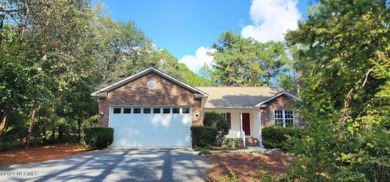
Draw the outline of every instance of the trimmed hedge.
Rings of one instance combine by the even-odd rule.
[[[205,126],[192,126],[191,128],[192,146],[194,148],[207,148],[212,146],[215,145],[216,142],[217,130],[215,127]]]
[[[300,137],[300,128],[298,127],[284,127],[286,128],[279,126],[271,126],[262,129],[262,134],[263,144],[265,148],[279,148],[283,150],[284,151],[288,151],[291,147],[292,142],[290,138]]]
[[[85,132],[84,140],[87,147],[92,148],[103,149],[110,145],[113,141],[113,134],[114,130],[113,128],[103,127],[93,127],[89,128],[84,128],[84,134]]]

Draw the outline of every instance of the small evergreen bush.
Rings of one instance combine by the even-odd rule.
[[[103,127],[92,127],[90,128],[84,128],[84,134],[85,132],[84,138],[85,144],[88,148],[92,148],[103,149],[110,145],[113,141],[113,134],[114,130],[113,128]]]
[[[207,148],[212,146],[215,145],[216,142],[217,130],[215,127],[205,126],[192,126],[191,128],[192,146],[194,148]]]
[[[214,112],[207,112],[205,114],[203,122],[204,126],[216,127],[217,131],[216,141],[215,145],[217,146],[221,146],[223,142],[224,138],[224,137],[228,132],[229,131],[228,124],[225,118],[224,114],[222,114]]]
[[[283,150],[283,151],[287,151],[291,149],[292,139],[293,138],[300,137],[300,128],[298,127],[284,127],[286,128],[279,126],[272,126],[262,129],[262,134],[263,144],[265,148],[279,148]]]

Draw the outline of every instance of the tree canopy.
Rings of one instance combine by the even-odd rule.
[[[390,17],[388,1],[356,0],[348,1],[332,0],[330,1],[322,1],[314,7],[306,20],[299,23],[299,29],[288,33],[286,37],[290,45],[300,46],[299,52],[298,69],[302,74],[302,90],[300,95],[303,101],[301,113],[309,123],[306,134],[297,146],[297,152],[301,154],[302,164],[298,166],[295,172],[296,178],[305,181],[386,181],[390,178],[390,160],[389,156],[390,136],[390,62],[389,58],[390,50]]]
[[[273,80],[278,79],[278,75],[287,71],[285,66],[288,62],[287,55],[284,48],[283,43],[270,41],[271,42],[261,43],[252,39],[246,39],[229,31],[227,31],[220,36],[219,42],[214,44],[213,48],[217,50],[212,54],[214,57],[214,63],[212,75],[216,85],[237,86],[263,86],[261,85],[273,86]]]
[[[184,65],[179,63],[175,57],[165,50],[157,48],[133,22],[118,23],[102,13],[103,5],[93,5],[89,0],[55,0],[51,1],[41,0],[32,1],[16,0],[8,0],[0,3],[0,129],[1,141],[5,146],[5,142],[14,142],[6,134],[14,135],[18,131],[26,131],[26,127],[29,132],[21,132],[20,136],[28,141],[35,132],[35,143],[52,140],[58,132],[62,137],[64,132],[69,134],[78,133],[79,138],[82,122],[97,113],[97,101],[89,95],[96,90],[152,66],[170,74],[187,83],[197,86],[209,85],[209,81],[193,73]],[[52,138],[46,137],[49,132]]]

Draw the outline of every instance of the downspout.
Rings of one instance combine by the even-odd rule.
[[[242,112],[240,112],[240,130],[242,131],[240,131],[243,142],[243,146],[246,147],[245,136],[245,134],[243,130],[243,121]]]
[[[259,124],[260,122],[259,129],[259,139],[258,137],[259,142],[259,146],[263,148],[264,147],[262,143],[262,123],[261,112],[261,108],[259,108],[259,113],[258,111],[259,119]]]

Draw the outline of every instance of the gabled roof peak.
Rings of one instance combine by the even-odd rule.
[[[106,93],[134,80],[152,72],[157,74],[181,86],[191,91],[198,93],[204,97],[207,97],[207,94],[201,90],[200,90],[185,83],[153,67],[150,67],[146,69],[135,74],[125,78],[119,81],[108,86],[97,91],[92,93],[91,96],[98,97],[106,97]]]

